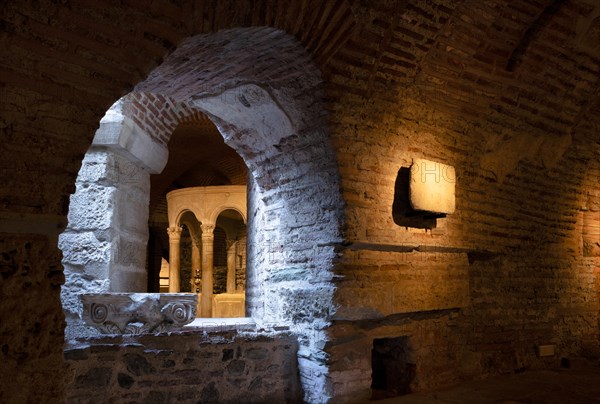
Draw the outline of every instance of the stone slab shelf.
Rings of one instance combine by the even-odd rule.
[[[197,295],[192,293],[99,293],[97,294],[84,294],[80,296],[83,306],[83,319],[85,323],[97,329],[104,334],[136,334],[157,333],[178,330],[196,318],[197,302]]]

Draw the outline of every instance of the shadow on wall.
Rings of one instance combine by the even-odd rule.
[[[445,215],[436,214],[431,212],[427,212],[416,210],[411,206],[409,197],[410,171],[410,167],[401,167],[398,172],[395,183],[394,194],[394,198],[392,206],[392,215],[394,223],[399,226],[423,229],[431,229],[436,228],[437,222],[437,218],[445,217]]]

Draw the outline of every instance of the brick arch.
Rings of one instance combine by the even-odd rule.
[[[157,93],[132,91],[121,99],[122,109],[123,115],[129,118],[154,141],[162,145],[166,146],[172,133],[179,123],[187,122],[202,121],[207,119],[204,114],[185,101],[177,100],[171,97]]]
[[[196,108],[206,113],[217,126],[228,144],[242,156],[253,179],[248,185],[250,222],[248,228],[248,264],[247,311],[262,325],[273,323],[295,327],[301,335],[300,356],[304,358],[324,357],[316,347],[318,339],[326,339],[321,324],[326,324],[333,313],[331,273],[334,254],[333,245],[339,242],[342,219],[342,203],[339,193],[330,191],[339,189],[337,166],[329,143],[325,108],[322,99],[320,74],[308,54],[293,37],[281,31],[263,27],[222,31],[214,34],[196,36],[185,41],[143,82],[136,86],[135,91],[156,94]],[[306,383],[319,387],[305,390],[318,395],[327,395],[327,375],[324,362],[312,359],[300,361]]]

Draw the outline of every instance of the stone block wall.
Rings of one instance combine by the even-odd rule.
[[[147,284],[145,269],[145,252],[148,235],[148,227],[144,225],[148,214],[149,184],[149,173],[139,166],[111,150],[103,148],[92,148],[86,155],[76,182],[76,190],[71,199],[68,218],[69,222],[66,230],[60,235],[59,246],[63,252],[63,264],[65,268],[66,285],[62,290],[62,299],[69,326],[67,330],[67,339],[87,330],[78,326],[81,307],[78,295],[82,293],[121,292],[145,292]]]
[[[323,367],[323,331],[333,311],[330,275],[335,244],[340,242],[342,206],[334,157],[328,137],[324,108],[321,103],[321,78],[309,56],[293,37],[269,28],[227,30],[215,35],[190,38],[137,88],[135,93],[116,102],[102,120],[94,141],[94,148],[107,147],[107,152],[150,170],[158,170],[165,156],[161,136],[190,110],[188,100],[192,97],[195,110],[209,113],[226,140],[245,160],[257,186],[249,189],[251,199],[259,200],[254,211],[250,211],[257,234],[250,250],[258,277],[247,283],[250,293],[248,312],[260,322],[280,324],[284,326],[300,324],[302,367]],[[64,296],[73,298],[70,318],[76,320],[77,306],[75,288],[83,290],[135,286],[135,282],[123,282],[121,278],[131,272],[141,273],[143,265],[134,261],[129,268],[121,268],[121,260],[139,256],[134,244],[145,235],[128,234],[128,239],[112,232],[122,230],[122,226],[139,227],[147,225],[141,218],[145,211],[141,204],[131,217],[119,217],[118,211],[129,192],[142,203],[148,192],[137,195],[139,184],[129,182],[127,177],[117,176],[117,180],[108,187],[115,190],[96,209],[105,214],[105,221],[98,220],[103,227],[110,226],[110,240],[105,239],[106,234],[76,234],[70,226],[61,239],[61,246],[68,256],[64,263],[80,265],[69,269]],[[108,279],[98,274],[77,278],[72,273],[94,271],[94,262],[80,262],[79,243],[95,245],[94,237],[103,243],[99,259],[110,268]],[[208,58],[215,61],[211,68],[219,70],[218,80],[208,74],[198,78],[196,65]],[[324,369],[315,379],[319,384],[307,392],[320,400],[326,400]],[[80,193],[85,193],[89,185],[83,180],[73,201],[85,205],[80,199],[94,205],[93,198],[78,198]],[[246,70],[231,69],[233,56],[242,60]],[[289,64],[286,74],[280,76],[274,73],[285,63]],[[164,86],[174,74],[178,76],[175,86]],[[163,127],[156,124],[162,113],[166,114]],[[67,338],[75,336],[68,327]],[[231,41],[236,47],[224,46]],[[263,57],[267,51],[272,57]]]
[[[238,335],[234,332],[211,333],[209,338],[201,332],[182,332],[165,335],[150,335],[134,337],[110,337],[89,339],[81,345],[71,345],[65,351],[65,358],[73,372],[66,394],[68,402],[137,402],[160,403],[171,402],[194,403],[231,403],[298,402],[301,398],[296,354],[298,345],[294,337],[287,335],[264,336]]]
[[[321,77],[309,57],[294,38],[267,28],[226,30],[213,35],[190,37],[135,90],[140,92],[161,93],[177,100],[192,99],[195,107],[209,115],[229,145],[244,159],[249,171],[248,189],[248,266],[246,283],[247,313],[260,324],[275,324],[289,327],[296,326],[301,335],[299,352],[302,384],[313,386],[305,391],[308,401],[322,401],[327,399],[325,355],[321,350],[326,336],[324,330],[334,309],[332,301],[331,269],[335,246],[340,240],[342,204],[334,156],[330,143],[322,98]],[[204,74],[201,79],[197,75],[197,65],[211,60],[211,68],[219,71],[218,78],[212,74]],[[285,64],[285,74],[274,74]],[[233,59],[240,60],[239,66],[233,63]],[[164,85],[172,80],[172,85]]]

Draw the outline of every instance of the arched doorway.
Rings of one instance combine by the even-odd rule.
[[[325,107],[322,101],[321,77],[310,57],[293,37],[271,28],[247,28],[230,30],[189,38],[123,100],[111,108],[97,133],[91,150],[106,152],[99,166],[109,167],[111,158],[131,171],[114,179],[114,189],[107,193],[118,203],[128,199],[121,194],[137,193],[147,204],[149,172],[161,172],[166,160],[168,138],[178,124],[201,113],[208,115],[227,143],[242,157],[248,168],[248,236],[246,290],[247,313],[261,326],[277,325],[289,327],[297,333],[300,342],[299,363],[302,383],[310,386],[306,391],[324,401],[330,388],[324,346],[327,339],[326,328],[334,311],[332,274],[335,246],[340,243],[343,209],[336,163],[329,141]],[[71,248],[84,233],[88,233],[79,244],[89,246],[90,251],[100,251],[107,271],[89,272],[90,262],[64,262],[67,279],[63,300],[66,310],[76,312],[77,306],[70,306],[78,291],[91,285],[98,290],[136,286],[146,277],[137,262],[128,264],[133,270],[129,272],[114,265],[114,259],[126,257],[121,246],[137,252],[135,245],[128,246],[129,229],[147,228],[147,209],[139,209],[124,220],[126,224],[118,235],[113,230],[119,218],[112,215],[110,223],[101,224],[109,230],[104,240],[98,239],[99,232],[70,225],[61,238],[61,247],[68,258],[78,256]],[[139,175],[140,181],[133,184],[127,181]]]

